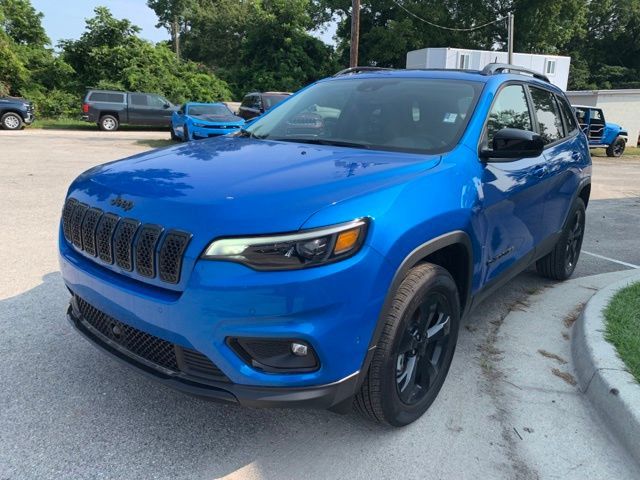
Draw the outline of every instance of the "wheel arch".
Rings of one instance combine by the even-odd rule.
[[[395,295],[400,285],[412,268],[421,263],[428,262],[441,266],[450,272],[458,288],[460,298],[461,316],[464,316],[471,303],[471,291],[473,271],[473,254],[472,245],[469,235],[461,229],[441,235],[418,246],[408,254],[400,264],[394,275],[381,310],[379,314],[363,365],[360,371],[359,385],[364,379],[384,327],[386,314],[391,307]]]
[[[581,186],[578,192],[578,197],[582,199],[586,208],[588,205],[590,197],[591,189],[591,183],[590,181],[588,182],[584,182]]]
[[[24,116],[22,112],[18,109],[14,108],[9,107],[11,108],[8,108],[0,110],[0,117],[1,117],[8,113],[13,113],[17,115],[22,119],[24,120]]]
[[[120,120],[119,113],[116,111],[111,111],[105,110],[107,111],[100,111],[99,115],[99,119],[102,119],[104,116],[109,115],[115,117],[119,122]]]

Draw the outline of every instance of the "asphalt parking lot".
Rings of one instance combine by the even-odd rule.
[[[493,295],[466,322],[450,374],[438,399],[424,418],[401,430],[382,429],[352,414],[344,416],[322,411],[249,409],[209,403],[163,388],[100,353],[71,329],[64,316],[69,297],[58,272],[56,246],[58,219],[68,183],[78,174],[96,164],[128,156],[161,144],[169,132],[120,132],[108,134],[90,131],[27,130],[20,132],[0,132],[0,265],[0,357],[4,361],[0,382],[0,479],[71,479],[358,478],[581,478],[640,478],[640,474],[577,389],[551,373],[529,399],[515,401],[500,378],[492,373],[498,355],[501,369],[511,373],[522,370],[522,356],[510,355],[508,341],[500,343],[501,353],[492,352],[508,313],[553,284],[528,270]],[[640,157],[615,160],[594,157],[594,181],[583,253],[575,275],[581,278],[640,267]],[[536,339],[515,339],[522,344]]]

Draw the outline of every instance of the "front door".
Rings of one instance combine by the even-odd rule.
[[[482,185],[483,218],[485,238],[483,251],[484,271],[484,284],[489,283],[509,271],[511,267],[522,269],[533,257],[536,246],[544,236],[543,218],[548,176],[548,166],[544,155],[532,158],[521,158],[489,160],[484,164],[481,181]],[[483,139],[484,144],[490,148],[494,134],[503,128],[513,128],[534,131],[534,121],[525,86],[519,83],[511,83],[502,88],[498,93],[490,111]]]

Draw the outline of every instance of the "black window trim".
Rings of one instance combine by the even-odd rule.
[[[565,131],[568,131],[565,137],[570,138],[571,137],[580,130],[579,122],[571,105],[567,98],[557,93],[556,94],[556,100],[560,107],[561,113],[561,117],[564,123],[566,119],[566,113],[562,114],[563,111],[562,104],[565,103],[568,109],[568,113],[573,116],[572,117],[575,122],[575,128],[569,132],[568,130],[569,125],[565,125]]]

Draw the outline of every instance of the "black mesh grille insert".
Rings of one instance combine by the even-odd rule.
[[[184,254],[192,236],[187,232],[176,230],[170,230],[163,235],[164,229],[161,225],[143,224],[135,219],[127,218],[123,219],[114,213],[105,212],[98,208],[93,208],[70,197],[66,202],[62,214],[62,228],[65,239],[79,250],[86,252],[89,256],[98,257],[101,261],[110,265],[114,264],[126,271],[134,271],[141,276],[149,278],[159,277],[163,282],[177,284],[180,280]]]
[[[72,198],[65,203],[63,210],[62,218],[63,232],[65,237],[67,241],[72,242],[71,229],[71,222],[73,211],[78,203],[78,201]]]
[[[150,278],[155,277],[155,255],[156,247],[162,231],[161,226],[151,225],[144,225],[139,232],[135,247],[135,260],[136,270],[139,274]]]
[[[119,216],[109,213],[103,215],[99,222],[96,233],[96,245],[99,258],[106,263],[113,264],[113,252],[112,243],[114,231],[119,220]]]
[[[131,219],[124,219],[119,223],[114,235],[113,248],[114,252],[115,262],[117,265],[125,270],[129,271],[133,271],[133,259],[132,255],[133,247],[133,240],[136,232],[140,224],[138,221]]]
[[[178,283],[180,279],[180,273],[182,265],[182,260],[184,252],[190,240],[191,235],[185,232],[173,230],[168,232],[164,239],[160,252],[158,266],[160,279],[169,283]]]
[[[228,382],[228,379],[221,370],[204,355],[195,350],[184,348],[135,328],[117,320],[94,307],[75,294],[76,303],[83,320],[89,324],[103,336],[109,339],[131,353],[149,362],[174,372],[182,372],[187,378],[194,377],[215,381]],[[182,361],[177,360],[182,357]]]
[[[95,208],[90,208],[86,213],[82,225],[82,244],[85,251],[93,256],[97,256],[96,241],[96,229],[99,220],[102,215],[102,210]]]
[[[183,348],[182,350],[185,367],[184,371],[190,375],[197,376],[214,380],[222,380],[227,381],[226,377],[220,369],[215,365],[204,355],[197,351],[186,348]]]
[[[105,314],[76,295],[77,304],[83,319],[104,336],[110,339],[132,353],[153,363],[173,371],[179,371],[175,353],[175,348],[173,344],[164,340],[127,325]]]
[[[81,249],[82,249],[82,241],[81,228],[83,219],[88,207],[86,204],[78,203],[75,207],[71,216],[71,238],[74,245]]]

